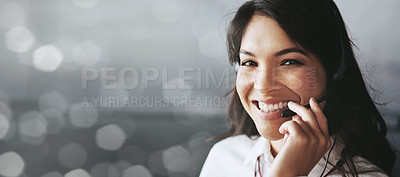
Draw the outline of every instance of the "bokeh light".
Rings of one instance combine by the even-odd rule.
[[[89,106],[91,107],[83,107],[81,103],[77,103],[73,105],[72,105],[69,112],[69,118],[72,125],[79,128],[89,128],[93,126],[96,122],[98,118],[98,113],[96,108]]]
[[[162,157],[163,155],[163,163],[166,168],[167,169],[172,172],[182,172],[186,170],[191,164],[191,156],[189,153],[183,146],[178,145],[169,148],[164,151]]]
[[[67,173],[66,173],[64,177],[91,177],[88,172],[82,169],[76,169],[71,171]]]
[[[27,137],[39,138],[45,135],[47,131],[47,122],[45,118],[39,112],[35,111],[31,111],[22,115],[19,119],[19,130],[21,135]]]
[[[21,174],[24,170],[25,166],[25,162],[24,161],[18,153],[11,151],[10,152],[6,152],[0,155],[0,175],[7,176],[17,176]]]
[[[80,144],[76,143],[70,143],[61,147],[58,151],[58,160],[63,167],[70,169],[78,168],[83,166],[87,159],[87,153],[83,147]]]
[[[6,44],[8,49],[14,52],[21,53],[23,53],[29,51],[35,41],[35,38],[31,31],[25,27],[21,26],[18,26],[11,29],[6,33]]]
[[[0,99],[0,140],[4,140],[9,138],[15,130],[14,120],[12,118],[13,113],[9,106]],[[4,101],[7,101],[7,98],[5,98]],[[1,96],[1,91],[0,94]]]
[[[40,47],[34,51],[33,56],[33,63],[36,69],[37,69],[41,71],[50,72],[54,71],[59,67],[63,60],[63,55],[59,49],[56,46],[52,45],[45,45],[41,47]]]
[[[1,114],[9,120],[11,119],[13,114],[11,108],[5,103],[1,101],[0,102],[0,114]]]
[[[8,119],[0,113],[0,140],[4,138],[7,134],[10,128],[10,124]]]
[[[97,130],[95,138],[97,146],[102,149],[112,151],[118,150],[124,143],[126,139],[126,135],[120,127],[114,124],[110,124],[103,127]]]
[[[148,169],[141,165],[138,165],[130,167],[124,171],[122,177],[152,177],[152,175],[148,170]]]
[[[15,133],[18,132],[18,128],[17,130],[18,124],[15,119],[10,119],[4,116],[7,120],[9,125],[7,132],[3,137],[1,140],[5,140],[3,141],[9,140],[13,140]]]

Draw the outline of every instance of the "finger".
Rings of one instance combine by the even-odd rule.
[[[304,131],[301,128],[298,124],[297,122],[293,121],[286,121],[280,126],[279,131],[282,134],[288,134],[292,136],[300,136],[304,137],[305,135]]]
[[[315,137],[315,136],[312,129],[311,128],[307,123],[303,121],[303,119],[298,115],[296,115],[292,117],[292,120],[296,122],[297,122],[297,123],[303,131],[307,137]]]
[[[317,101],[313,98],[311,98],[310,101],[310,107],[314,114],[321,131],[322,134],[318,136],[323,136],[319,138],[319,140],[320,144],[325,146],[326,148],[324,149],[328,150],[330,148],[331,144],[331,140],[330,140],[328,128],[326,116],[324,114]]]
[[[310,101],[310,106],[312,111],[315,115],[317,122],[323,134],[327,137],[329,137],[329,132],[328,128],[327,119],[317,102],[314,98],[311,98]]]
[[[283,144],[285,144],[287,140],[288,136],[288,134],[284,134]]]
[[[312,129],[318,133],[318,132],[322,134],[322,133],[319,126],[314,114],[312,111],[301,105],[292,101],[291,100],[288,104],[288,108],[298,114],[303,120],[309,124]]]
[[[304,139],[307,143],[307,144],[311,146],[315,146],[316,145],[321,147],[324,149],[329,149],[331,144],[330,145],[330,141],[329,137],[324,136],[322,133],[317,133],[311,129],[311,127],[305,122],[303,120],[299,115],[296,115],[292,117],[292,121],[295,121],[300,127],[303,131],[307,138],[305,139]]]

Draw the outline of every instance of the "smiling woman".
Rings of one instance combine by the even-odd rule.
[[[291,101],[301,104],[308,104],[308,101],[312,96],[321,97],[326,93],[326,84],[325,71],[320,60],[299,48],[290,40],[282,29],[270,18],[260,15],[254,15],[250,21],[242,38],[240,54],[240,66],[237,79],[236,86],[237,91],[242,104],[247,113],[252,117],[259,133],[264,137],[270,140],[279,140],[284,137],[278,130],[282,123],[288,121],[288,118],[282,118],[281,115],[283,108],[279,110],[279,104],[286,104]],[[317,69],[315,77],[317,78],[315,84],[319,86],[314,89],[307,88],[305,84],[307,69],[309,67]],[[273,147],[272,151],[277,151]]]
[[[338,9],[332,0],[254,0],[247,2],[241,6],[230,24],[227,36],[227,43],[230,63],[238,65],[235,89],[233,89],[229,112],[231,127],[227,133],[216,138],[223,139],[212,148],[204,165],[200,176],[297,176],[301,175],[318,176],[386,176],[391,173],[395,157],[393,151],[385,138],[386,125],[368,93],[353,52],[350,40]],[[297,114],[291,117],[282,116],[282,112],[289,109]],[[316,98],[324,98],[317,102]]]

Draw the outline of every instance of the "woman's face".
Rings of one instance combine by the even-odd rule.
[[[253,120],[259,133],[264,137],[272,141],[281,139],[284,136],[278,132],[279,127],[286,121],[290,120],[290,118],[284,118],[280,116],[288,101],[293,101],[303,105],[306,105],[311,97],[317,99],[326,94],[326,74],[322,64],[316,56],[306,51],[291,41],[291,40],[275,21],[265,16],[259,15],[254,15],[246,28],[242,38],[240,53],[240,66],[237,75],[236,88],[242,104],[244,108]],[[324,105],[320,104],[322,109]]]

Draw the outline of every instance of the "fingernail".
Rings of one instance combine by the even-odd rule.
[[[314,97],[311,97],[311,99],[313,102],[317,102],[316,101]]]

